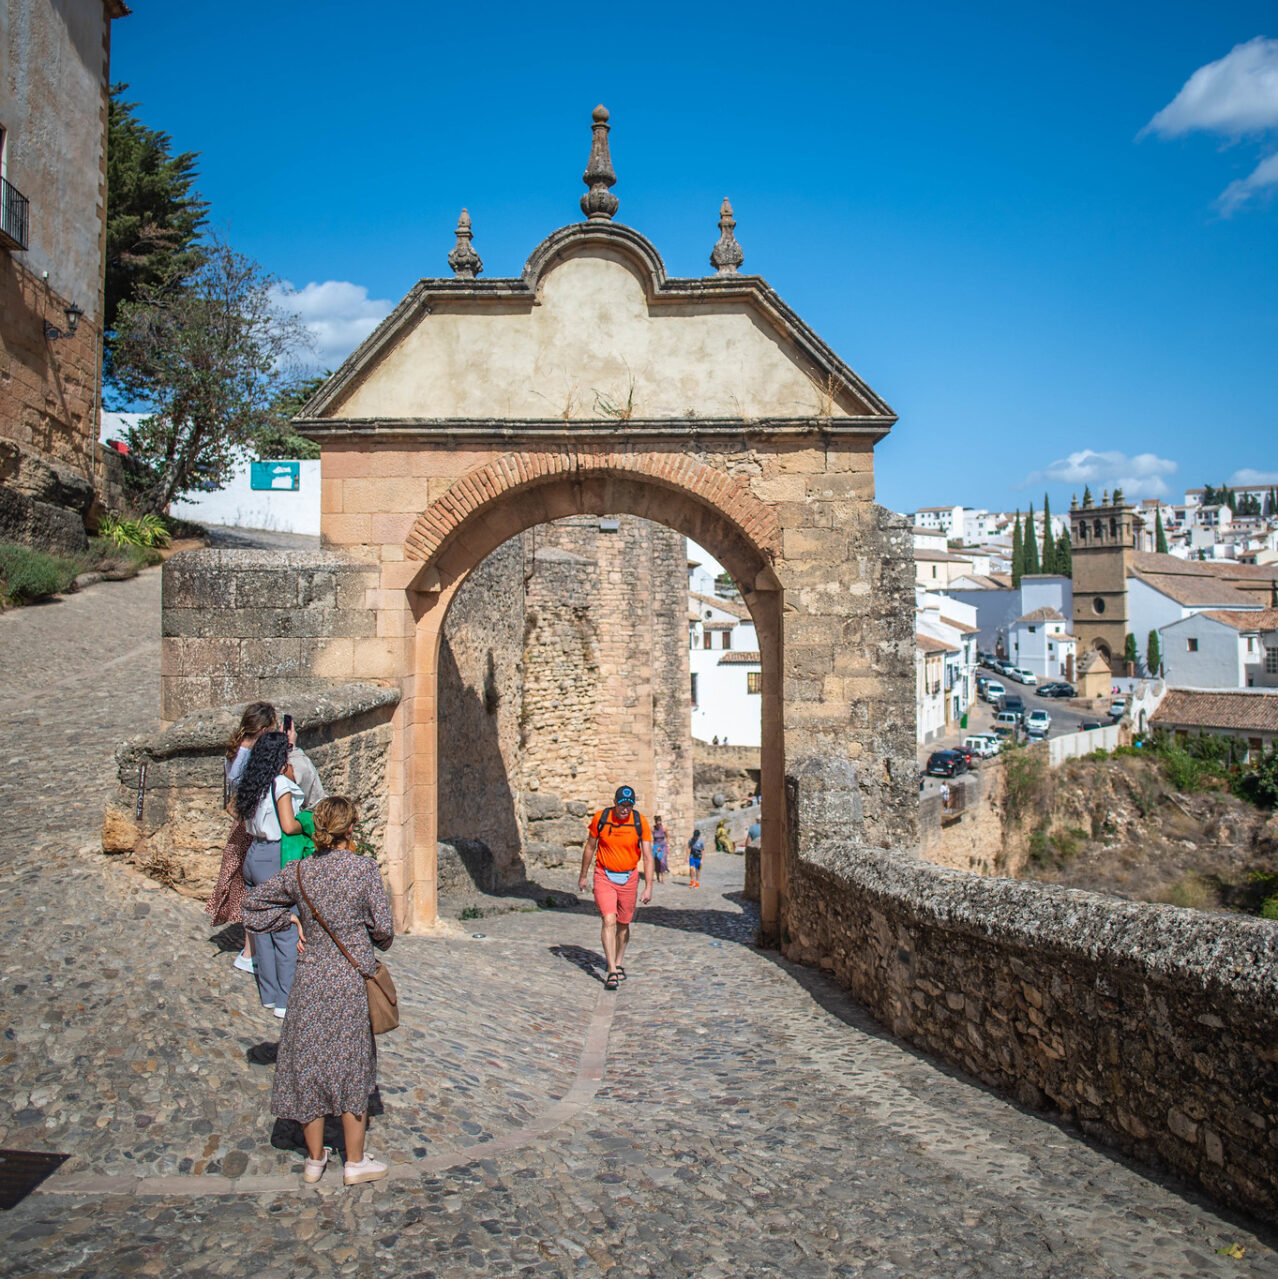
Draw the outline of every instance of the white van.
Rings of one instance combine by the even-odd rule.
[[[998,738],[993,734],[975,734],[966,736],[963,743],[964,747],[980,758],[989,758],[998,754],[1001,744]]]

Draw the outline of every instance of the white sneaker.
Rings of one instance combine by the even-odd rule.
[[[343,1179],[345,1185],[350,1185],[379,1180],[385,1177],[388,1171],[387,1165],[379,1162],[366,1155],[360,1162],[345,1161]]]
[[[274,1014],[277,1018],[284,1019],[287,1014],[287,1007],[274,1006]]]
[[[234,968],[243,972],[254,973],[256,970],[256,962],[253,958],[244,956],[241,952],[236,957],[233,964]]]
[[[303,1179],[305,1183],[311,1184],[318,1183],[321,1179],[326,1168],[330,1152],[325,1148],[323,1156],[319,1161],[307,1157],[304,1166]]]

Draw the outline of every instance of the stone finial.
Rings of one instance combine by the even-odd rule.
[[[471,245],[473,234],[471,228],[471,218],[466,208],[461,211],[455,233],[457,238],[456,246],[448,255],[448,263],[457,278],[466,279],[475,279],[483,270],[482,260]]]
[[[718,274],[735,274],[743,263],[744,252],[734,236],[735,221],[730,201],[725,197],[721,205],[719,223],[721,235],[710,256],[710,262]]]
[[[1072,494],[1070,508],[1072,511],[1078,509],[1078,501],[1077,494]]]
[[[617,179],[611,163],[608,138],[610,127],[608,110],[601,104],[593,110],[592,143],[587,165],[582,179],[589,189],[580,201],[580,208],[590,221],[610,221],[619,209],[619,199],[609,191]]]
[[[1102,507],[1108,507],[1111,503],[1109,489],[1104,489],[1102,497]]]

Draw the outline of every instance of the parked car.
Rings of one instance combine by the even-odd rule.
[[[1018,734],[1020,719],[1019,715],[1006,711],[1001,711],[995,715],[994,732],[1001,737],[1009,736],[1015,739]]]
[[[1081,731],[1085,731],[1098,729],[1102,727],[1101,723],[1099,721],[1091,720],[1081,722]]]
[[[1025,727],[1028,733],[1032,735],[1038,731],[1045,736],[1050,729],[1051,717],[1045,710],[1035,709],[1029,711],[1025,718]]]
[[[1025,668],[1019,668],[1013,667],[1007,672],[1010,677],[1025,685],[1036,686],[1038,681],[1035,673]]]
[[[989,758],[998,754],[1001,744],[999,739],[995,734],[977,734],[969,735],[964,738],[963,745],[979,758]]]
[[[1076,691],[1073,685],[1066,682],[1055,682],[1040,686],[1037,690],[1038,696],[1053,698],[1072,698],[1076,696]]]
[[[1017,695],[1005,695],[998,707],[999,711],[1015,714],[1018,723],[1022,722],[1025,714],[1025,704],[1023,698]]]
[[[1126,699],[1121,697],[1112,699],[1109,709],[1109,713],[1112,719],[1116,722],[1121,719],[1126,712]]]
[[[1006,693],[1005,687],[1001,682],[994,680],[989,680],[986,683],[983,695],[986,701],[993,705],[997,705],[999,701]]]
[[[952,749],[963,756],[966,765],[969,770],[975,767],[980,757],[975,751],[964,742],[964,743]]]
[[[984,699],[985,689],[989,681],[987,677],[978,675],[975,680],[976,694],[978,699]]]
[[[947,749],[934,752],[930,756],[927,764],[926,771],[929,775],[947,777],[955,776],[967,771],[968,767],[965,757],[960,751]]]

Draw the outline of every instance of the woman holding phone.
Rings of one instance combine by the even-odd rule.
[[[303,792],[294,779],[289,764],[289,738],[285,732],[264,732],[254,745],[236,791],[236,809],[251,840],[243,865],[243,879],[250,888],[267,882],[281,871],[281,835],[301,833],[302,827],[295,817],[295,807],[303,798]],[[284,1019],[297,962],[299,934],[295,921],[286,930],[255,935],[256,975],[262,1005]]]

